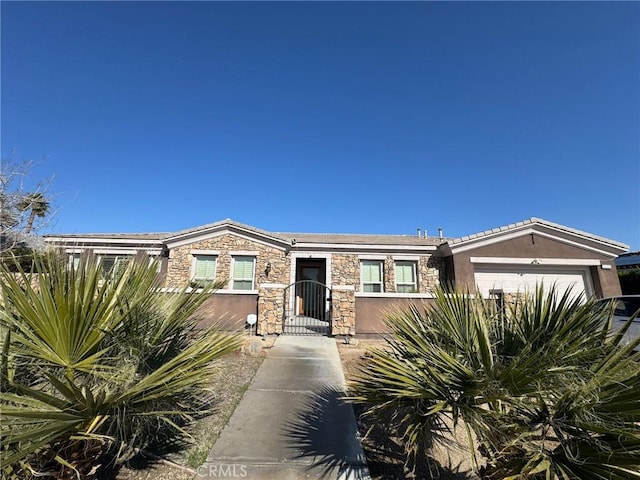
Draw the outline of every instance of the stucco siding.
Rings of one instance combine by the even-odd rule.
[[[219,292],[212,295],[202,306],[196,314],[199,319],[199,327],[207,327],[215,323],[225,330],[229,330],[240,331],[245,329],[246,325],[246,319],[248,314],[257,314],[258,310],[257,305],[258,296],[255,294],[246,294],[242,295],[219,293]]]
[[[379,334],[388,333],[389,329],[384,322],[385,315],[392,310],[400,308],[404,309],[413,304],[419,308],[423,308],[434,301],[429,299],[394,298],[374,297],[356,297],[355,303],[356,307],[355,329],[356,335],[361,334]]]
[[[456,286],[462,288],[475,289],[475,266],[471,261],[471,257],[554,259],[566,260],[568,265],[573,260],[597,260],[606,265],[610,265],[611,269],[604,269],[599,266],[592,267],[588,269],[591,276],[591,281],[596,296],[601,297],[620,295],[620,289],[614,262],[614,257],[575,245],[532,233],[456,253],[447,259],[447,263],[451,264]]]

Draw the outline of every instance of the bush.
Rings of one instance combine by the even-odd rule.
[[[618,270],[618,275],[620,282],[622,293],[625,295],[640,294],[640,268],[633,268],[631,269],[622,269]]]
[[[207,385],[212,362],[239,345],[237,336],[221,333],[214,327],[204,330],[197,329],[196,310],[209,295],[193,293],[160,293],[155,266],[133,262],[122,272],[103,278],[101,266],[87,260],[76,270],[69,268],[68,263],[52,254],[36,262],[34,275],[20,269],[18,275],[5,268],[0,271],[1,304],[0,329],[3,333],[0,404],[2,411],[2,469],[7,477],[91,478],[112,455],[122,458],[139,448],[186,434],[183,427],[208,408]]]
[[[365,405],[373,423],[387,422],[401,436],[406,448],[409,467],[436,442],[443,442],[450,426],[467,429],[471,456],[477,461],[477,451],[483,453],[485,465],[477,470],[485,479],[621,479],[639,478],[640,452],[640,354],[632,351],[639,341],[623,346],[622,334],[610,335],[611,308],[591,301],[582,304],[568,293],[562,296],[538,290],[533,296],[515,298],[504,313],[494,302],[460,292],[437,291],[434,305],[421,310],[413,307],[393,312],[385,319],[391,331],[387,348],[373,350],[352,386],[351,401]]]

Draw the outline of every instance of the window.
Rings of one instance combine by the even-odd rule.
[[[415,261],[396,261],[395,266],[395,272],[396,292],[401,293],[417,293],[417,274],[416,276],[417,266]]]
[[[149,255],[149,265],[155,265],[156,270],[156,274],[161,272],[162,265],[162,261],[159,255]]]
[[[80,265],[81,258],[81,254],[77,253],[75,253],[69,255],[69,268],[77,271]]]
[[[253,279],[254,279],[255,259],[254,257],[241,256],[233,257],[233,265],[232,288],[234,290],[253,290],[254,286]]]
[[[194,255],[194,259],[192,279],[195,281],[200,281],[205,282],[214,280],[216,276],[217,257],[213,255]]]
[[[364,260],[361,264],[362,292],[383,292],[383,261],[373,260]]]
[[[132,259],[132,255],[100,255],[100,263],[102,267],[102,274],[104,278],[112,274],[115,276],[121,275],[125,270]]]

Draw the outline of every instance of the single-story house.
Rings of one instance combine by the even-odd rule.
[[[158,260],[161,279],[166,289],[196,288],[213,279],[224,280],[224,286],[204,305],[203,314],[208,321],[222,321],[240,327],[255,318],[257,335],[282,333],[346,335],[369,334],[384,332],[383,313],[388,308],[413,302],[429,302],[435,286],[450,285],[478,291],[484,296],[506,296],[519,294],[540,284],[547,288],[554,284],[563,290],[570,288],[573,295],[608,297],[621,294],[614,259],[629,249],[624,244],[537,218],[527,220],[460,238],[433,237],[419,232],[415,235],[378,235],[269,232],[228,219],[222,221],[172,233],[46,235],[45,242],[68,253],[71,262],[78,262],[82,255],[97,255],[106,270],[124,265],[133,258],[149,257]]]

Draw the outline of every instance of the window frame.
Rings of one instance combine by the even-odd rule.
[[[394,275],[395,289],[397,293],[418,293],[418,261],[413,260],[396,259],[398,260],[394,260]],[[413,281],[409,283],[410,282],[398,282],[398,266],[406,266],[410,265],[412,268],[412,273]],[[405,287],[409,287],[410,291],[404,291],[400,289]]]
[[[365,293],[385,293],[384,284],[384,269],[385,261],[380,259],[360,259],[360,283],[361,291]],[[379,281],[365,281],[365,265],[373,266],[374,264],[378,266],[379,276],[380,277]],[[368,290],[367,287],[371,287],[369,286],[375,287],[371,290]],[[375,290],[376,285],[379,285],[379,290]]]
[[[251,291],[255,290],[256,262],[256,257],[252,255],[233,254],[232,256],[230,282],[229,289],[233,291]],[[248,277],[236,278],[236,264],[238,259],[250,259],[252,263],[251,272],[251,278]],[[236,282],[250,282],[249,288],[236,288]]]
[[[98,263],[101,267],[102,271],[102,280],[108,277],[114,269],[120,268],[119,264],[126,260],[123,270],[135,259],[135,255],[127,253],[101,253],[97,255],[98,259]],[[104,267],[104,261],[106,257],[115,259],[112,266],[107,272]]]
[[[217,276],[218,262],[218,254],[196,253],[192,253],[192,262],[190,276],[190,280],[193,282],[210,282],[215,281]],[[200,257],[204,260],[213,260],[214,264],[212,277],[197,277],[198,265],[198,261]]]
[[[82,258],[82,253],[69,253],[68,267],[73,270],[76,271],[78,270],[81,264]]]
[[[149,261],[149,266],[153,265],[155,262],[156,268],[156,273],[160,273],[162,270],[162,260],[160,255],[151,254],[147,256]]]

